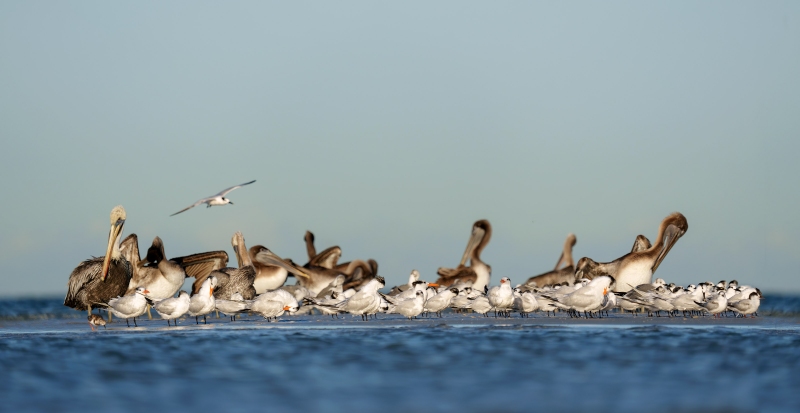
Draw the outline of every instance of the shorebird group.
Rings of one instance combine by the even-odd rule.
[[[334,316],[345,312],[367,320],[379,313],[398,314],[411,319],[424,315],[441,316],[444,310],[508,316],[514,311],[525,317],[538,310],[549,314],[561,309],[572,316],[601,316],[612,310],[648,312],[657,316],[696,313],[722,314],[729,311],[745,316],[755,314],[762,297],[758,289],[746,286],[704,283],[682,287],[664,283],[661,279],[651,282],[653,275],[669,251],[689,227],[686,218],[680,213],[669,214],[660,224],[655,245],[642,235],[637,236],[631,251],[610,262],[597,262],[585,256],[574,264],[571,251],[578,239],[570,233],[554,269],[513,287],[508,277],[502,277],[499,285],[489,288],[492,268],[479,257],[492,236],[492,227],[487,219],[474,222],[463,257],[455,268],[439,267],[436,282],[421,281],[419,271],[411,271],[408,283],[382,293],[386,281],[378,273],[378,263],[371,259],[339,263],[341,248],[334,246],[317,253],[312,232],[304,236],[309,260],[303,266],[283,258],[261,245],[246,248],[243,234],[236,232],[231,241],[237,260],[238,267],[227,267],[228,256],[225,251],[212,251],[167,259],[162,239],[155,237],[144,258],[139,254],[138,239],[134,233],[121,240],[126,213],[122,205],[112,209],[105,256],[84,261],[70,275],[64,305],[88,312],[91,326],[102,325],[102,319],[90,312],[98,307],[120,318],[135,320],[153,308],[169,324],[185,316],[205,319],[210,312],[219,311],[235,320],[237,314],[256,313],[271,321],[286,314],[317,312]],[[231,203],[223,195],[251,181],[225,190],[216,196],[202,199],[187,209],[205,202],[210,206]],[[180,290],[188,276],[195,278],[191,294]],[[297,279],[296,285],[284,285],[290,274]]]

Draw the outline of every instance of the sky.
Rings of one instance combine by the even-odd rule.
[[[0,220],[0,296],[64,296],[70,271],[84,259],[105,254],[111,208],[121,203],[127,212],[124,234],[136,233],[145,248],[156,235],[162,237],[168,257],[224,248],[236,263],[229,240],[241,230],[248,246],[262,244],[281,256],[305,263],[304,231],[314,231],[318,250],[339,244],[343,261],[374,258],[389,285],[404,283],[413,268],[432,281],[439,266],[457,266],[475,220],[488,218],[495,231],[481,258],[492,266],[492,286],[507,275],[514,285],[554,267],[568,232],[577,234],[574,256],[609,262],[627,253],[639,233],[655,241],[660,221],[675,210],[685,214],[689,227],[654,275],[679,284],[735,279],[768,292],[800,293],[799,169],[795,160],[800,144],[800,3],[792,1],[546,2],[513,1],[309,2],[180,2],[0,2],[0,183],[4,198]],[[195,208],[174,217],[169,215],[225,188],[255,179],[256,183],[229,193],[234,205]]]

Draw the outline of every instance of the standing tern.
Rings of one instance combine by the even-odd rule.
[[[215,309],[215,302],[214,289],[217,285],[217,278],[213,275],[205,279],[199,291],[191,296],[188,311],[189,316],[195,316],[197,325],[199,322],[198,317],[202,315],[204,318],[204,324],[207,324],[206,315]]]
[[[507,277],[503,277],[500,281],[500,286],[495,286],[488,290],[487,297],[490,304],[494,307],[496,311],[505,315],[509,315],[509,310],[514,302],[513,290],[511,288],[510,279]]]
[[[760,305],[760,298],[758,293],[754,291],[750,293],[749,298],[733,302],[728,302],[728,308],[745,317],[751,314],[755,314],[758,309]]]
[[[127,326],[129,327],[128,319],[133,318],[135,326],[138,327],[135,318],[144,314],[147,308],[147,300],[146,296],[150,292],[144,287],[139,287],[135,289],[134,294],[130,294],[112,299],[108,301],[109,311],[119,318],[125,318]]]
[[[218,311],[226,315],[231,317],[231,321],[235,321],[236,315],[247,310],[247,304],[244,300],[243,296],[238,292],[232,294],[230,300],[221,299],[217,300],[215,298],[215,306]]]
[[[457,296],[459,292],[457,288],[449,288],[451,289],[446,289],[432,297],[427,300],[424,305],[424,310],[429,313],[433,313],[437,315],[441,318],[442,316],[442,311],[447,308],[450,304],[453,297]]]
[[[422,313],[425,304],[424,295],[423,291],[417,291],[414,299],[405,300],[397,304],[395,308],[395,312],[400,314],[410,319],[415,318]]]
[[[168,325],[170,325],[170,320],[175,320],[175,325],[177,325],[177,319],[188,312],[190,305],[190,297],[188,293],[182,290],[177,298],[169,298],[155,303],[153,307],[160,316],[168,321]]]
[[[193,204],[169,216],[173,216],[179,214],[188,210],[203,203],[207,204],[207,208],[213,206],[219,206],[229,204],[233,205],[229,198],[225,198],[225,195],[232,191],[245,185],[253,184],[255,180],[238,185],[233,186],[222,191],[215,195],[205,198],[200,199]]]

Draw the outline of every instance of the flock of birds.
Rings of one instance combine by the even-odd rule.
[[[757,288],[722,281],[716,284],[708,282],[683,287],[665,283],[661,278],[651,282],[654,273],[669,251],[688,228],[686,218],[676,211],[661,222],[655,245],[642,235],[637,237],[630,252],[611,262],[597,262],[585,256],[574,263],[571,252],[577,238],[570,233],[554,269],[512,287],[510,279],[503,276],[499,285],[489,288],[491,267],[479,258],[493,234],[489,220],[480,220],[474,223],[464,254],[456,268],[439,268],[436,282],[421,281],[419,272],[413,269],[407,283],[382,293],[386,281],[378,273],[378,263],[371,259],[339,263],[342,251],[337,245],[317,253],[313,234],[307,231],[305,237],[308,261],[304,266],[280,257],[262,245],[246,248],[243,235],[235,232],[231,242],[237,258],[238,267],[229,267],[226,251],[212,251],[167,259],[162,240],[156,236],[143,258],[140,253],[135,233],[121,239],[127,212],[118,205],[110,213],[110,229],[105,256],[84,261],[70,275],[64,305],[88,312],[90,326],[105,325],[104,317],[92,313],[92,309],[107,310],[108,315],[126,319],[126,323],[154,310],[171,325],[184,316],[199,318],[215,312],[230,316],[232,321],[241,313],[257,314],[271,321],[286,314],[305,314],[317,312],[334,316],[347,312],[367,320],[379,313],[398,314],[411,319],[424,315],[440,315],[447,310],[509,317],[513,311],[524,317],[538,311],[549,314],[561,310],[573,317],[600,317],[612,310],[660,316],[663,311],[668,316],[709,313],[716,317],[731,311],[740,316],[756,315],[762,296]],[[255,180],[225,190],[214,196],[202,199],[173,215],[204,203],[210,206],[232,203],[224,195]],[[187,277],[195,278],[191,294],[181,289]],[[296,285],[285,285],[289,275],[297,279]]]

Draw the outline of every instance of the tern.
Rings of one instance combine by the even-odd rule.
[[[204,324],[207,324],[206,315],[215,309],[216,304],[213,293],[217,283],[217,279],[213,274],[204,280],[199,291],[191,296],[188,311],[189,316],[195,316],[197,325],[199,321],[198,317],[202,315],[204,318]]]
[[[255,180],[238,185],[233,186],[222,191],[215,195],[205,198],[200,199],[193,204],[169,216],[173,216],[179,214],[188,210],[203,203],[207,204],[207,208],[213,206],[219,206],[229,204],[234,204],[227,198],[225,198],[225,195],[232,191],[245,185],[249,185],[255,182]]]
[[[147,300],[146,295],[150,293],[145,287],[139,287],[134,290],[134,293],[120,297],[112,298],[108,303],[109,311],[119,318],[126,318],[126,324],[129,328],[128,318],[133,318],[135,326],[138,327],[136,323],[136,318],[144,314],[147,308]]]
[[[177,326],[177,319],[188,312],[190,305],[190,297],[188,293],[184,291],[180,291],[178,298],[168,298],[155,303],[153,307],[160,316],[168,321],[168,325],[170,325],[170,320],[175,320],[175,326]]]

